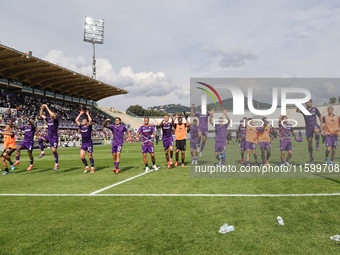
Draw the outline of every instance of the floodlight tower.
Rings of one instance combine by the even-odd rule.
[[[93,47],[92,66],[93,74],[93,78],[96,79],[96,68],[95,49],[95,44],[103,44],[104,38],[104,19],[100,20],[96,20],[89,17],[85,16],[84,38],[84,41],[92,43]]]

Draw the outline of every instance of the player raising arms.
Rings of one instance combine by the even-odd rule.
[[[9,161],[11,166],[11,168],[12,172],[15,168],[10,156],[16,150],[15,135],[12,131],[11,129],[11,125],[9,124],[8,123],[5,127],[5,131],[4,132],[0,132],[0,134],[4,136],[4,150],[2,153],[1,158],[1,162],[3,166],[5,169],[5,173],[4,173],[1,175],[5,175],[10,173],[7,167],[7,164],[5,160]]]
[[[40,158],[44,156],[45,155],[43,142],[49,142],[52,147],[52,151],[54,155],[55,159],[55,165],[53,169],[53,171],[57,170],[59,166],[58,161],[58,155],[57,151],[58,143],[58,131],[59,121],[57,118],[55,113],[50,110],[46,104],[42,104],[40,112],[40,115],[43,119],[47,121],[48,127],[48,135],[39,138],[38,141],[41,151],[41,152],[38,158]],[[49,118],[44,115],[44,109],[46,109],[49,114]]]
[[[162,129],[163,137],[162,135],[163,145],[167,162],[167,167],[170,168],[170,167],[173,163],[172,159],[173,157],[173,146],[172,127],[172,121],[170,124],[169,120],[169,116],[164,116],[164,118],[159,125]],[[170,151],[170,160],[169,157],[169,149]],[[171,115],[170,117],[172,119],[173,119]]]
[[[80,152],[80,157],[85,167],[84,173],[86,173],[89,169],[89,167],[86,159],[85,158],[86,151],[88,152],[88,156],[90,160],[91,166],[91,173],[94,173],[95,169],[94,168],[94,160],[92,155],[93,151],[92,136],[91,138],[92,132],[92,119],[90,115],[88,110],[85,111],[82,109],[77,117],[75,121],[77,125],[81,131],[82,139],[82,144]],[[87,118],[82,119],[82,122],[79,121],[82,114],[83,114],[86,113],[87,117]]]
[[[289,161],[292,156],[293,146],[292,148],[291,138],[291,134],[294,136],[296,141],[301,143],[303,139],[301,138],[298,139],[295,133],[291,124],[288,124],[287,117],[288,116],[282,116],[282,114],[279,118],[280,141],[281,159],[281,165],[284,166],[285,164],[290,167],[290,165]],[[288,151],[288,154],[286,160],[284,159],[285,157],[285,151]]]
[[[323,121],[321,115],[319,111],[316,107],[312,107],[312,100],[310,99],[307,103],[306,101],[307,110],[312,115],[305,115],[298,107],[295,112],[299,112],[303,114],[305,122],[306,130],[306,136],[308,144],[308,149],[310,157],[310,164],[313,164],[313,159],[314,161],[313,154],[313,146],[312,148],[313,135],[315,132],[316,146],[316,150],[318,151],[320,150],[319,146],[320,132],[320,128],[317,122],[316,116],[318,116],[322,127]]]
[[[333,165],[333,162],[335,157],[336,149],[338,146],[338,135],[340,124],[340,118],[339,116],[334,114],[334,108],[330,105],[327,110],[328,114],[322,117],[324,125],[325,126],[322,126],[323,130],[322,131],[325,135],[326,148],[325,157],[325,164],[329,163],[328,162],[328,157],[331,150],[332,150],[330,165]]]
[[[122,150],[123,144],[124,133],[127,132],[128,136],[127,141],[131,140],[130,139],[130,133],[124,125],[121,125],[121,120],[118,116],[115,119],[115,125],[107,125],[110,121],[110,119],[108,119],[104,122],[103,127],[110,128],[113,134],[112,149],[112,154],[114,162],[115,168],[114,166],[113,172],[117,173],[117,175],[120,171],[119,167],[120,159],[120,155]]]
[[[198,134],[198,138],[199,144],[200,146],[201,139],[202,137],[202,143],[200,147],[200,158],[202,155],[203,149],[204,149],[208,133],[208,125],[209,113],[207,110],[206,114],[198,113],[194,113],[193,110],[194,106],[195,108],[195,104],[192,104],[191,113],[192,116],[194,116],[198,117],[199,121],[198,130],[199,130]],[[202,107],[203,106],[199,107],[202,108]]]
[[[138,130],[136,135],[136,139],[137,143],[139,140],[139,136],[142,135],[142,148],[143,158],[145,165],[146,169],[145,171],[146,173],[151,171],[149,167],[148,166],[147,153],[150,153],[153,166],[153,169],[157,172],[158,168],[155,163],[154,148],[153,144],[152,135],[156,136],[156,134],[155,130],[153,126],[149,125],[149,117],[145,117],[144,120],[144,125],[141,126]]]
[[[190,150],[192,159],[192,163],[190,164],[197,164],[198,156],[197,147],[198,149],[198,132],[197,119],[194,119],[193,122],[193,126],[190,126]]]
[[[241,157],[241,162],[243,165],[244,161],[244,154],[246,150],[246,139],[247,121],[247,117],[244,117],[243,120],[240,121],[240,125],[238,127],[238,140],[240,141]]]
[[[257,164],[257,158],[256,149],[258,141],[258,134],[257,127],[255,126],[251,126],[253,125],[253,121],[252,118],[248,118],[248,120],[246,128],[246,149],[247,153],[246,157],[247,161],[247,166],[250,166],[250,150],[253,153],[255,161],[255,167]]]
[[[221,166],[225,164],[225,154],[226,146],[227,132],[227,128],[230,122],[230,118],[228,117],[227,112],[224,108],[223,113],[226,117],[228,121],[227,123],[223,123],[223,121],[224,121],[222,117],[219,118],[219,122],[218,124],[214,124],[212,118],[214,113],[214,109],[212,109],[210,113],[210,117],[209,121],[212,126],[214,126],[215,130],[215,156],[218,161],[219,161],[219,165]]]
[[[259,144],[261,152],[262,164],[267,167],[269,166],[269,162],[268,161],[270,157],[271,153],[270,134],[273,134],[273,129],[268,125],[269,123],[266,117],[264,117],[262,118],[263,124],[262,126],[257,128],[259,141]],[[266,153],[267,151],[267,155],[265,155]]]
[[[187,131],[186,128],[191,126],[190,125],[189,122],[186,115],[185,114],[186,122],[187,123],[183,123],[183,119],[178,113],[174,119],[173,118],[172,125],[173,125],[175,129],[176,143],[176,161],[174,166],[177,167],[178,165],[179,151],[181,151],[181,157],[182,161],[181,166],[184,167],[184,163],[186,146],[186,135]],[[178,123],[174,123],[177,118],[178,118]]]
[[[22,142],[19,145],[16,152],[16,161],[13,166],[20,164],[20,153],[21,149],[25,148],[28,150],[28,154],[30,161],[30,165],[27,169],[27,171],[29,171],[34,167],[33,162],[33,157],[32,153],[34,145],[34,138],[36,127],[35,129],[34,123],[32,119],[28,119],[28,121],[26,117],[23,117],[24,120],[27,120],[27,126],[18,127],[12,123],[12,127],[24,131],[24,138]]]

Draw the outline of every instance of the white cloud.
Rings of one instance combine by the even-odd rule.
[[[164,72],[133,72],[132,66],[122,67],[119,72],[116,72],[108,59],[97,58],[97,79],[117,87],[126,89],[129,93],[125,96],[130,97],[141,97],[164,96],[168,95],[172,93],[180,99],[184,96],[189,96],[189,93],[184,92],[179,85],[175,83],[169,78],[168,78]],[[61,66],[86,75],[92,75],[92,66],[87,64],[84,57],[78,57],[74,58],[66,56],[62,51],[56,50],[50,50],[44,59]]]
[[[205,46],[202,50],[212,57],[217,57],[220,59],[219,64],[221,67],[226,68],[238,68],[245,67],[249,61],[254,60],[258,59],[257,58],[249,49],[245,49],[241,47],[215,47],[213,48]]]

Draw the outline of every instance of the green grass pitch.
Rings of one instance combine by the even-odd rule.
[[[274,197],[207,197],[121,196],[0,196],[1,211],[0,222],[0,254],[223,254],[334,254],[339,252],[339,244],[329,237],[340,233],[340,196]],[[52,150],[46,150],[46,156],[38,160],[39,150],[34,151],[34,169],[26,172],[29,163],[26,150],[22,152],[21,163],[10,175],[0,176],[0,194],[88,194],[135,176],[144,172],[140,143],[137,144],[124,144],[120,166],[122,172],[117,175],[112,172],[113,164],[110,146],[94,146],[94,154],[96,172],[83,174],[84,167],[79,157],[79,148],[62,148],[58,150],[60,167],[57,171],[53,172],[54,160]],[[325,174],[317,178],[241,178],[237,179],[225,178],[190,178],[190,167],[167,168],[161,141],[155,148],[156,164],[161,167],[159,171],[146,174],[101,192],[98,194],[281,194],[340,193],[340,178],[329,177]],[[308,163],[307,143],[294,143],[294,152],[291,163],[296,164]],[[227,145],[227,163],[240,165],[239,145]],[[271,164],[280,164],[278,143],[272,145],[272,156],[270,160]],[[218,230],[225,223],[236,226],[234,232],[219,235]],[[210,140],[206,146],[203,157],[214,157],[214,142]],[[321,144],[321,152],[314,149],[315,163],[323,163],[325,146]],[[276,221],[276,216],[281,216],[286,223],[281,227]],[[185,164],[190,166],[190,153],[187,149]],[[340,153],[334,161],[340,164]],[[148,154],[149,166],[151,161]]]

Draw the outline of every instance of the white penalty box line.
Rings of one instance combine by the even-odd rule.
[[[0,196],[12,196],[35,197],[100,197],[155,197],[301,197],[324,196],[340,196],[340,193],[328,193],[292,194],[102,194],[93,193],[89,194],[0,194]]]

